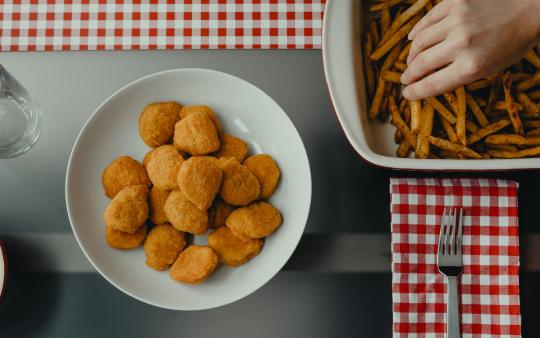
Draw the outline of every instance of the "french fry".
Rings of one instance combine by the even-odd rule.
[[[453,152],[457,154],[461,154],[474,159],[483,159],[482,155],[481,155],[469,148],[460,144],[456,144],[444,139],[431,136],[429,136],[428,139],[431,144],[439,148]]]
[[[410,31],[414,26],[420,19],[420,16],[416,15],[418,16],[413,17],[409,22],[404,25],[384,42],[378,46],[375,50],[371,55],[371,59],[374,61],[378,60],[388,53],[391,49],[405,38]]]
[[[532,50],[525,55],[525,59],[530,63],[537,68],[540,68],[540,59],[536,53]]]
[[[472,96],[467,94],[467,104],[469,107],[472,113],[475,117],[481,127],[486,127],[489,125],[489,121],[485,114],[484,113],[480,108],[475,100]]]
[[[515,133],[520,135],[524,134],[523,126],[520,118],[518,109],[514,106],[514,101],[511,90],[512,86],[512,80],[509,72],[505,72],[502,79],[503,88],[505,96],[505,100],[508,113],[510,120],[512,123]]]
[[[475,133],[479,130],[478,126],[476,126],[473,122],[468,119],[466,121],[466,128],[469,133]]]
[[[500,150],[488,149],[488,154],[493,157],[496,158],[504,158],[506,159],[532,157],[540,155],[540,147],[533,147],[535,148],[531,148],[515,151],[506,151]]]
[[[488,79],[481,79],[466,86],[467,90],[472,91],[480,90],[481,89],[486,88],[492,85],[493,81]]]
[[[499,145],[489,144],[488,147],[488,149],[500,150],[507,151],[517,151],[520,149],[516,146],[512,145]]]
[[[535,146],[540,145],[540,137],[531,137],[513,134],[497,134],[486,137],[485,142],[489,144],[508,144],[520,146]]]
[[[532,121],[524,121],[524,126],[530,128],[540,128],[540,120],[536,120]]]
[[[430,97],[425,100],[442,116],[449,122],[452,124],[456,124],[456,118],[438,99],[434,97]]]
[[[500,73],[495,80],[490,88],[490,92],[488,100],[486,105],[485,112],[488,116],[489,115],[491,114],[495,106],[497,98],[500,92],[502,84],[502,79],[500,75]]]
[[[410,153],[412,149],[411,145],[405,140],[402,140],[399,144],[399,145],[396,151],[396,156],[400,157],[401,158],[405,158],[409,157]]]
[[[540,99],[540,90],[537,90],[533,92],[529,92],[528,95],[531,99],[535,100],[536,99]]]
[[[389,8],[385,8],[381,10],[381,16],[380,20],[381,30],[381,35],[384,37],[390,26],[391,22],[391,16]]]
[[[402,98],[399,105],[399,112],[402,114],[404,114],[406,106],[407,108],[408,106],[408,100],[404,98]],[[409,114],[410,116],[410,112],[409,110]]]
[[[418,136],[417,141],[417,145],[415,154],[417,158],[423,159],[428,158],[430,145],[428,139],[429,136],[431,136],[433,126],[434,110],[431,105],[428,104],[423,107],[421,114],[421,127]]]
[[[371,5],[369,10],[372,12],[379,11],[390,8],[404,1],[405,0],[388,0],[388,1],[376,3]]]
[[[451,92],[446,92],[448,93],[444,93],[443,95],[448,104],[451,108],[454,114],[457,114],[458,108],[457,99],[455,95]]]
[[[410,50],[412,46],[412,40],[405,45],[405,46],[400,52],[397,59],[397,62],[404,62],[407,58],[409,54]]]
[[[421,116],[422,106],[421,101],[410,101],[411,119],[411,129],[412,133],[416,135],[419,132],[421,123]]]
[[[449,140],[454,143],[457,143],[458,141],[457,135],[453,127],[445,118],[440,115],[438,115],[442,126],[445,131],[447,135]]]
[[[528,133],[527,131],[527,136],[540,136],[540,128],[536,128],[532,130],[531,129]]]
[[[398,56],[401,49],[399,44],[398,43],[391,51],[387,56],[381,67],[381,71],[386,71],[391,69],[395,62]]]
[[[466,137],[466,95],[464,87],[461,87],[456,90],[457,105],[456,118],[456,124],[455,128],[458,139],[461,144],[465,146],[467,144]]]
[[[533,116],[540,116],[540,110],[536,103],[535,103],[528,97],[526,93],[521,92],[517,94],[518,98],[518,99],[528,113]]]
[[[369,57],[371,53],[372,49],[372,39],[370,34],[366,34],[364,48],[363,52],[364,62],[364,71],[366,80],[366,84],[368,91],[368,95],[370,98],[373,97],[375,90],[375,73],[374,66],[371,61]]]
[[[505,101],[497,101],[494,106],[495,110],[502,110],[507,111],[507,105]],[[523,110],[524,108],[520,103],[514,102],[514,107],[519,111]]]
[[[375,20],[371,20],[369,23],[369,32],[371,36],[373,43],[374,48],[379,45],[380,41],[380,37],[376,21]]]
[[[479,130],[475,133],[469,136],[468,140],[467,141],[467,145],[470,145],[480,141],[489,135],[493,134],[497,132],[511,124],[510,120],[504,119],[503,119],[487,126]]]
[[[379,115],[383,99],[384,93],[386,89],[386,81],[381,77],[380,76],[378,82],[377,86],[372,102],[369,113],[369,118],[372,119],[376,118]]]
[[[383,43],[389,39],[391,35],[398,31],[407,21],[416,15],[421,11],[429,4],[430,0],[419,0],[415,2],[415,3],[402,13],[393,21],[388,30],[381,40]]]
[[[395,68],[400,71],[403,72],[407,69],[408,66],[403,62],[395,62],[394,64],[394,68]]]
[[[540,83],[540,71],[539,71],[534,74],[534,76],[528,79],[521,82],[516,86],[516,90],[519,92],[521,91],[525,91],[531,88]]]
[[[393,83],[401,84],[401,80],[400,80],[402,73],[395,72],[391,71],[383,71],[381,74],[382,77],[385,81]]]
[[[417,144],[417,140],[409,128],[403,120],[396,106],[395,100],[392,95],[389,99],[389,107],[393,122],[396,126],[401,132],[406,141],[411,145],[411,147],[415,149]]]

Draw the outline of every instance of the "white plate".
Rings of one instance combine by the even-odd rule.
[[[0,302],[2,301],[5,291],[7,283],[7,258],[4,246],[1,240],[0,243]]]
[[[540,159],[535,158],[525,159],[509,159],[470,160],[462,161],[458,160],[432,159],[421,160],[412,158],[404,159],[395,156],[396,146],[393,141],[395,128],[390,124],[367,120],[367,113],[364,76],[362,66],[361,38],[364,19],[363,13],[360,9],[360,5],[365,5],[367,1],[353,0],[328,0],[326,4],[323,26],[323,36],[322,40],[325,74],[333,104],[340,123],[349,141],[356,151],[367,161],[378,166],[399,169],[430,170],[448,170],[471,171],[525,169],[540,168]]]
[[[248,295],[269,281],[283,266],[296,248],[306,224],[311,200],[311,176],[308,158],[300,136],[284,111],[268,95],[249,83],[236,77],[216,71],[200,69],[181,69],[162,72],[139,79],[119,90],[99,106],[84,126],[75,143],[69,161],[66,180],[66,200],[68,213],[74,233],[82,249],[95,268],[110,282],[124,292],[140,300],[159,307],[181,310],[196,310],[212,308],[230,303]],[[105,243],[103,213],[110,200],[104,196],[100,175],[109,162],[121,155],[126,154],[140,160],[149,149],[141,140],[138,134],[138,118],[141,110],[148,102],[175,100],[183,104],[206,104],[215,109],[226,131],[248,141],[251,153],[267,153],[275,158],[282,172],[282,178],[278,189],[269,201],[282,211],[283,223],[280,229],[266,240],[262,253],[248,263],[237,268],[219,267],[209,279],[200,285],[186,285],[173,281],[166,272],[158,272],[146,267],[143,248],[127,251],[114,250]],[[197,242],[206,241],[198,238]]]

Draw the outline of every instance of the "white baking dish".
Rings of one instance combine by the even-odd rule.
[[[361,157],[372,164],[383,167],[399,169],[420,170],[484,171],[484,170],[540,169],[540,159],[535,158],[523,159],[456,160],[438,159],[431,159],[423,160],[411,158],[403,159],[395,156],[395,147],[393,135],[396,128],[388,123],[382,123],[367,120],[367,113],[363,68],[362,70],[361,31],[364,18],[360,10],[363,0],[327,0],[323,26],[323,35],[322,42],[325,73],[330,94],[336,114],[348,140]]]

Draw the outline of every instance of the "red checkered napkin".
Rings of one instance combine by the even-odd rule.
[[[326,0],[150,0],[146,1],[134,0],[34,0],[30,1],[0,0],[0,51],[65,50],[95,50],[170,49],[303,49],[320,48],[321,42],[322,18]]]
[[[521,327],[519,288],[519,260],[517,183],[512,181],[487,179],[415,179],[395,178],[391,180],[392,250],[393,333],[395,337],[443,337],[446,329],[445,318],[445,299],[446,285],[443,276],[437,271],[436,252],[441,217],[445,207],[464,207],[463,248],[464,269],[459,286],[460,299],[461,329],[463,337],[521,337]]]

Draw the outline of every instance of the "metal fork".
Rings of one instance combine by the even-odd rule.
[[[463,208],[452,208],[454,209],[445,210],[441,219],[440,233],[438,244],[438,253],[437,260],[438,270],[447,278],[447,312],[446,317],[447,321],[447,338],[461,337],[460,326],[460,320],[458,304],[458,279],[463,270],[462,251],[462,242]]]

